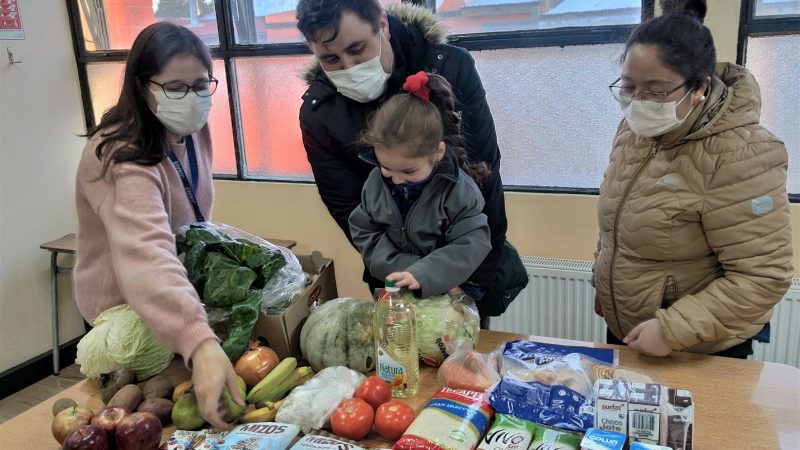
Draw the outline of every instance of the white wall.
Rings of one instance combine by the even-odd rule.
[[[49,262],[49,252],[39,249],[40,244],[75,231],[77,226],[74,202],[74,176],[84,139],[76,136],[85,132],[79,86],[65,1],[19,0],[26,40],[0,40],[0,179],[0,373],[51,349]],[[72,299],[70,277],[60,276],[61,343],[82,334],[82,321]],[[6,50],[10,46],[14,48],[16,56],[23,63],[11,65],[7,63]],[[70,257],[63,257],[63,264],[71,264]]]

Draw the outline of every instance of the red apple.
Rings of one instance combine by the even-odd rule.
[[[109,450],[109,441],[108,434],[103,430],[97,427],[90,425],[85,425],[74,431],[68,435],[63,444],[62,450]]]
[[[156,450],[160,443],[162,435],[162,426],[160,421],[155,414],[148,412],[133,412],[122,419],[117,426],[116,431],[116,441],[120,450]]]
[[[53,435],[58,442],[62,444],[67,436],[72,432],[85,425],[89,425],[94,413],[91,409],[77,406],[64,409],[57,414],[53,419],[51,429]]]
[[[101,429],[108,433],[110,440],[113,440],[118,423],[126,416],[132,412],[129,409],[123,406],[108,406],[98,411],[91,420],[91,425]]]

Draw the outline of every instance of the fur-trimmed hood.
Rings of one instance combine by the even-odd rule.
[[[401,4],[386,8],[387,14],[396,18],[407,27],[416,27],[421,33],[423,38],[428,42],[437,44],[444,43],[448,34],[446,28],[439,22],[431,11],[427,8],[410,4]],[[316,57],[312,56],[311,60],[301,75],[306,84],[311,84],[321,71],[321,67]]]

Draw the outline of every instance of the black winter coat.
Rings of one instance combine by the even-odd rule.
[[[483,211],[487,217],[491,232],[492,250],[470,280],[489,290],[493,282],[507,228],[502,182],[500,175],[500,156],[493,119],[472,56],[464,49],[444,43],[445,31],[428,10],[418,7],[402,6],[389,11],[390,41],[395,59],[394,69],[385,94],[377,100],[367,103],[360,103],[340,95],[316,62],[305,75],[310,88],[303,94],[303,103],[300,110],[300,124],[305,148],[321,198],[333,217],[352,243],[347,217],[360,204],[362,187],[374,167],[358,158],[359,153],[368,149],[358,144],[360,136],[366,125],[367,117],[392,95],[402,92],[402,85],[408,75],[423,71],[442,75],[452,85],[461,113],[465,147],[471,160],[486,162],[493,174],[480,186],[485,202]]]

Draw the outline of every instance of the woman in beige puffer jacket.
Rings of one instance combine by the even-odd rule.
[[[706,9],[667,14],[644,23],[632,34],[626,46],[621,79],[611,87],[626,116],[618,128],[600,192],[598,211],[600,234],[593,278],[597,291],[598,310],[606,319],[611,344],[621,339],[632,348],[658,357],[675,350],[743,357],[752,352],[751,339],[769,322],[773,306],[785,295],[793,275],[789,205],[786,190],[787,152],[783,142],[759,125],[761,101],[757,82],[745,68],[731,64],[716,65],[711,33],[701,24]]]

